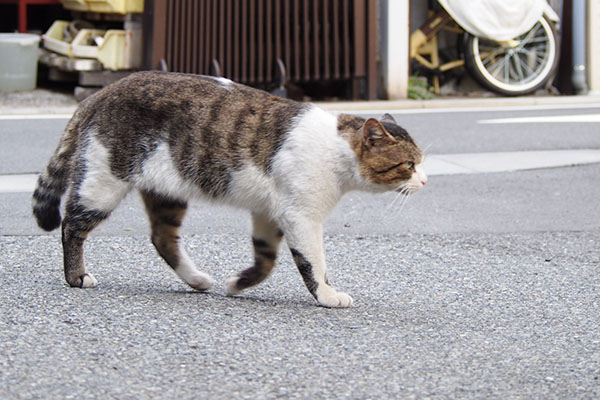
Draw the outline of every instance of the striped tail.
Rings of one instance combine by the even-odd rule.
[[[61,223],[60,207],[61,197],[64,192],[60,180],[59,182],[46,172],[39,177],[36,188],[33,195],[33,213],[39,226],[46,231],[51,231],[59,227]]]
[[[65,132],[61,139],[58,147],[49,162],[45,172],[41,174],[37,182],[36,188],[33,194],[33,213],[39,226],[46,231],[51,231],[59,227],[61,223],[60,205],[62,196],[68,187],[69,176],[71,175],[71,160],[76,147],[77,137],[77,132],[76,125],[73,118],[69,123]]]

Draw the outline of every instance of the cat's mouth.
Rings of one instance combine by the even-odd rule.
[[[405,182],[398,186],[395,190],[395,192],[402,194],[406,196],[409,196],[419,191],[425,186],[426,182],[427,181],[421,181],[415,182],[412,180],[410,180]]]
[[[419,188],[412,188],[405,187],[397,189],[394,191],[396,192],[406,196],[409,196],[419,191],[421,189]]]
[[[427,181],[427,177],[425,173],[422,169],[420,164],[416,166],[415,171],[411,177],[411,178],[401,184],[397,187],[396,192],[403,194],[407,196],[414,194],[420,190],[426,185]]]

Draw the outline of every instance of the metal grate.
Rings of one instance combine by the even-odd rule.
[[[311,82],[346,81],[352,84],[355,97],[376,98],[376,0],[154,0],[151,12],[152,23],[150,68],[158,68],[161,59],[165,61],[170,71],[217,75],[251,85],[266,85],[279,80],[279,72],[283,66],[287,79],[298,83]]]

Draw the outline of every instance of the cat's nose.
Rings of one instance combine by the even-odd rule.
[[[423,186],[427,183],[427,175],[423,169],[422,166],[422,164],[419,164],[415,166],[415,168],[417,177]]]

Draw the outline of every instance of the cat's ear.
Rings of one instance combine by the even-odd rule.
[[[397,123],[393,116],[388,113],[386,113],[381,117],[380,121],[383,122],[389,122],[397,125]]]
[[[362,128],[363,142],[367,148],[370,148],[387,144],[395,143],[396,139],[388,133],[380,122],[373,118],[369,118],[364,124]]]

